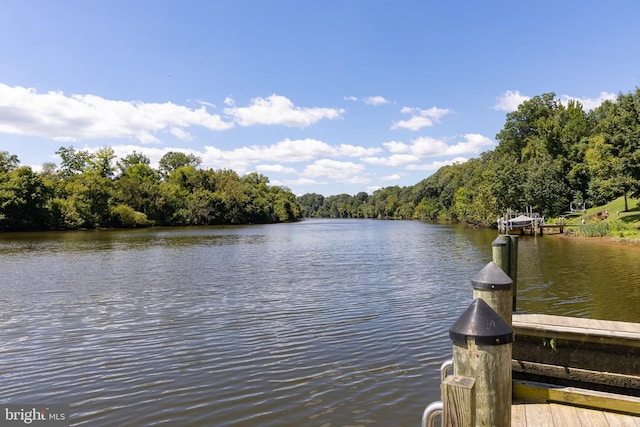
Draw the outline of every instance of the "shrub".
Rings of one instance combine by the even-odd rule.
[[[136,211],[131,206],[120,204],[111,208],[111,216],[113,225],[119,227],[140,227],[149,226],[150,222],[147,218],[146,214]]]

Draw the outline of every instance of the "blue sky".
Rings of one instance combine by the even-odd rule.
[[[148,155],[154,166],[167,151],[182,151],[200,156],[204,168],[231,169],[241,174],[257,171],[269,177],[271,184],[287,186],[297,194],[313,192],[328,195],[374,191],[380,187],[413,185],[436,171],[441,165],[463,162],[495,147],[495,135],[503,128],[506,114],[527,98],[552,91],[562,100],[577,99],[588,109],[640,86],[640,2],[636,0],[590,1],[375,1],[353,0],[294,1],[246,0],[170,0],[0,0],[0,149],[18,156],[22,164],[38,169],[44,162],[60,162],[55,152],[60,146],[91,150],[110,145],[120,157],[135,151]]]

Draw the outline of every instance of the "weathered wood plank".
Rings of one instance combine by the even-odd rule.
[[[578,420],[577,409],[574,407],[566,405],[554,404],[550,405],[553,421],[556,426],[570,426],[575,424],[576,420]]]
[[[551,412],[550,406],[546,404],[526,404],[525,407],[526,418],[528,426],[545,427],[555,427]]]
[[[623,322],[594,319],[589,319],[563,316],[539,314],[515,313],[513,315],[514,322],[525,324],[540,325],[549,327],[560,326],[572,328],[580,328],[598,330],[605,332],[614,331],[635,333],[640,335],[640,323]]]
[[[627,388],[640,389],[640,375],[630,375],[582,369],[578,368],[525,361],[521,360],[512,360],[512,366],[513,372],[520,372],[528,374],[577,381],[585,383],[609,385],[622,388]]]
[[[581,328],[564,326],[554,326],[538,324],[524,324],[514,319],[512,325],[516,335],[526,335],[562,339],[572,341],[589,341],[595,343],[610,345],[617,345],[640,348],[640,334],[635,332]]]
[[[513,395],[515,399],[538,402],[548,402],[567,403],[573,405],[600,409],[609,411],[626,413],[640,415],[640,398],[636,397],[583,389],[550,385],[526,381],[513,380]]]
[[[522,401],[515,401],[512,408],[512,427],[535,427],[542,426],[569,427],[584,427],[588,426],[605,427],[640,427],[640,416],[635,416],[571,406],[566,404],[552,403],[548,404],[540,403],[529,403]]]
[[[526,421],[525,404],[515,404],[515,402],[512,406],[512,427],[526,427],[527,425]]]
[[[577,412],[578,419],[582,427],[598,427],[607,426],[608,422],[603,412],[595,410],[587,409],[582,409]]]
[[[635,418],[627,415],[623,415],[609,412],[604,412],[605,419],[607,420],[609,426],[614,427],[640,427],[640,418],[636,417]]]
[[[449,375],[442,383],[443,412],[442,417],[444,426],[475,427],[476,404],[475,393],[475,379],[456,375]]]

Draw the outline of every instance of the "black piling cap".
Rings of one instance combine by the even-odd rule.
[[[514,338],[513,329],[483,300],[478,298],[461,314],[451,327],[449,331],[450,338],[455,344],[462,345],[466,345],[467,338],[475,338],[476,345],[499,345],[512,343]]]
[[[511,289],[513,283],[512,279],[493,261],[489,263],[481,270],[472,277],[471,282],[473,289],[482,290],[507,290]]]
[[[508,237],[503,235],[499,235],[492,243],[492,246],[506,246],[508,243],[507,238],[508,240]]]

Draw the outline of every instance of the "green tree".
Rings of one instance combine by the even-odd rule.
[[[27,166],[22,166],[0,175],[0,228],[11,229],[41,229],[48,226],[48,212],[46,208],[50,193],[42,178]]]
[[[91,158],[91,156],[88,151],[77,150],[73,148],[73,145],[68,147],[60,147],[55,153],[59,155],[61,159],[61,162],[59,170],[61,175],[66,177],[84,172]]]
[[[565,184],[563,171],[559,161],[542,157],[534,161],[528,162],[527,167],[526,177],[523,188],[525,206],[531,206],[543,216],[556,216],[567,210],[570,201],[568,198],[570,192]]]
[[[627,195],[640,196],[640,87],[633,92],[627,95],[619,94],[615,102],[606,101],[599,107],[592,112],[596,122],[594,134],[589,140],[587,152],[587,164],[593,176],[591,187],[592,193],[609,199],[615,197],[624,196],[625,204],[625,210],[628,210]]]
[[[214,192],[204,189],[197,189],[187,197],[188,225],[211,225],[224,223],[224,197],[218,192]]]
[[[96,173],[86,172],[63,179],[60,184],[59,195],[56,203],[62,218],[61,226],[65,228],[76,228],[80,227],[87,228],[105,227],[110,225],[110,203],[112,183],[109,179],[101,177]]]
[[[148,159],[137,157],[126,158],[124,162],[119,162],[118,166],[121,171],[119,176],[114,183],[114,198],[117,202],[128,206],[135,210],[144,214],[151,218],[155,218],[159,215],[155,207],[155,203],[158,196],[160,181],[160,177],[159,172],[149,166]]]
[[[170,175],[171,173],[180,168],[191,166],[195,168],[201,164],[201,158],[198,157],[192,154],[188,154],[172,151],[164,154],[159,163],[159,171],[164,176]]]
[[[323,195],[316,193],[307,193],[297,198],[298,203],[303,207],[303,211],[304,217],[315,217],[319,215],[325,199]]]
[[[9,154],[7,151],[0,151],[0,174],[10,172],[16,169],[19,165],[19,161],[17,156]]]
[[[109,146],[99,150],[93,155],[86,151],[77,150],[72,147],[62,147],[56,152],[61,158],[61,165],[58,171],[58,178],[55,182],[55,195],[51,202],[50,207],[53,214],[55,227],[70,228],[84,227],[89,228],[109,226],[111,217],[111,200],[113,189],[113,182],[112,177],[115,169],[112,163],[115,157],[113,151]]]
[[[120,170],[121,173],[125,173],[130,167],[136,166],[140,164],[150,166],[150,159],[145,155],[134,151],[133,153],[129,154],[117,161],[117,166]]]
[[[275,217],[274,219],[279,222],[290,222],[298,220],[302,214],[302,210],[296,201],[295,196],[290,190],[282,187],[274,186],[270,188],[270,196],[272,203]]]
[[[165,181],[160,184],[158,188],[158,195],[156,199],[154,208],[157,212],[157,219],[160,224],[169,225],[188,225],[190,222],[187,200],[189,196],[189,191],[177,184]]]
[[[87,163],[87,169],[98,175],[99,177],[112,179],[116,169],[113,163],[116,157],[114,151],[111,147],[102,147],[94,154],[89,156]]]
[[[269,200],[269,178],[263,175],[253,172],[242,177],[241,180],[244,192],[248,199],[245,205],[245,210],[248,222],[255,223],[266,223],[274,221],[275,215],[273,211],[273,206]]]
[[[519,105],[516,111],[508,113],[505,124],[502,130],[495,136],[499,144],[495,151],[502,155],[510,155],[519,162],[522,157],[522,151],[527,145],[531,137],[535,136],[539,136],[545,120],[553,117],[554,113],[558,108],[560,104],[555,98],[555,93],[547,93],[542,95],[533,97]]]

